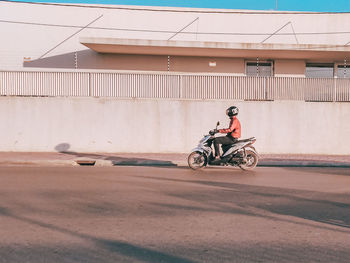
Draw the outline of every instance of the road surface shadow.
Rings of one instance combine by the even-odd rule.
[[[102,160],[111,161],[112,165],[119,166],[144,166],[157,167],[161,166],[172,167],[177,167],[177,164],[167,160],[161,160],[142,158],[138,158],[134,157],[130,158],[122,157],[118,156],[101,154],[89,153],[84,153],[69,151],[70,145],[66,143],[61,143],[55,147],[55,150],[60,153],[75,156],[80,159],[84,158],[96,160]]]
[[[350,168],[348,167],[301,167],[283,167],[284,169],[292,171],[300,171],[300,169],[303,169],[304,172],[311,173],[322,174],[329,175],[333,175],[350,176]]]
[[[215,249],[216,244],[206,250],[202,247],[189,247],[184,251],[182,247],[171,247],[171,253],[139,245],[124,241],[98,237],[70,229],[47,222],[42,221],[13,213],[8,209],[0,207],[0,216],[10,218],[37,227],[48,230],[53,231],[76,238],[82,239],[83,243],[93,243],[88,247],[78,244],[57,245],[53,247],[49,245],[27,244],[23,246],[19,244],[0,247],[0,262],[45,262],[80,262],[144,262],[149,263],[153,262],[174,263],[217,262],[262,262],[261,258],[265,258],[264,262],[271,262],[271,259],[278,259],[279,262],[311,262],[316,260],[318,262],[349,262],[350,255],[348,250],[329,248],[325,250],[321,247],[308,247],[309,252],[305,255],[305,244],[295,248],[292,244],[267,244],[264,248],[260,243],[257,247],[256,245],[238,247],[239,244],[233,247],[229,245],[223,254],[223,249]],[[288,219],[282,219],[253,211],[250,213],[248,207],[243,206],[238,209],[234,209],[228,204],[233,201],[227,200],[226,203],[219,206],[213,202],[208,203],[213,209],[209,209],[185,205],[170,205],[171,210],[187,210],[190,214],[199,209],[204,212],[213,211],[231,213],[258,217],[297,224],[302,224]],[[324,227],[305,223],[303,224],[313,228],[321,228],[344,233],[338,229]],[[255,253],[252,256],[248,251]],[[201,198],[202,202],[208,202]],[[227,259],[222,261],[218,259]],[[283,257],[286,261],[281,260]],[[160,204],[165,206],[168,204]]]
[[[114,188],[106,189],[107,183],[98,191],[94,188],[89,188],[87,183],[75,190],[66,187],[61,189],[39,187],[40,193],[35,195],[35,200],[44,200],[50,204],[46,211],[37,211],[28,198],[5,191],[1,192],[1,199],[4,205],[0,208],[0,219],[7,218],[26,223],[43,230],[50,230],[82,240],[84,244],[89,242],[89,247],[69,243],[63,247],[51,247],[45,244],[41,247],[36,243],[6,247],[0,247],[0,262],[45,262],[80,262],[182,262],[187,263],[196,262],[277,262],[349,262],[350,255],[348,250],[344,251],[342,247],[305,247],[305,243],[299,243],[300,247],[293,247],[293,244],[280,243],[252,244],[248,247],[239,247],[241,244],[213,245],[217,250],[209,250],[210,257],[207,257],[207,245],[185,248],[161,244],[156,248],[144,244],[142,240],[134,241],[124,240],[128,233],[121,223],[120,230],[125,236],[112,236],[105,237],[96,230],[89,233],[82,227],[74,228],[74,224],[62,224],[60,219],[77,218],[90,218],[97,222],[115,227],[108,219],[113,218],[118,222],[118,215],[122,215],[125,221],[134,217],[142,219],[155,215],[161,225],[164,217],[183,216],[185,222],[188,215],[197,215],[199,224],[201,218],[206,216],[210,217],[214,214],[229,215],[233,223],[235,216],[243,215],[247,218],[257,218],[271,221],[277,228],[281,222],[292,231],[299,226],[307,227],[311,234],[324,230],[348,236],[350,232],[350,193],[331,193],[266,186],[249,185],[199,178],[182,179],[171,177],[163,177],[164,173],[158,170],[158,175],[141,176],[133,171],[145,169],[134,169],[127,177],[134,179],[131,184],[137,188],[128,189],[123,195]],[[160,197],[148,199],[143,193],[138,196],[135,192],[142,186],[149,190],[153,189],[153,184]],[[94,220],[98,216],[107,216],[105,220]],[[127,196],[131,196],[131,203],[125,203]],[[224,230],[228,226],[223,224],[219,228]],[[90,176],[83,175],[85,183]],[[135,177],[147,179],[135,181]],[[45,216],[42,220],[38,219],[38,215]],[[207,231],[202,228],[193,227],[198,230]],[[34,233],[35,229],[25,226]],[[116,201],[116,196],[123,201]],[[213,226],[219,222],[212,221]],[[21,206],[17,202],[23,200]],[[59,209],[55,209],[54,205],[58,205]],[[14,230],[7,231],[11,235]],[[305,254],[306,249],[310,258]],[[198,257],[202,252],[203,258]],[[70,181],[76,178],[70,177]]]
[[[299,224],[304,224],[279,216],[291,216],[335,226],[343,227],[350,230],[350,203],[343,200],[350,200],[350,194],[326,194],[331,200],[324,200],[325,193],[319,192],[300,190],[294,190],[275,187],[261,186],[254,186],[242,184],[201,180],[184,180],[180,179],[151,176],[143,176],[148,179],[163,180],[184,183],[193,183],[213,187],[213,189],[207,192],[194,193],[171,193],[170,196],[183,199],[187,201],[204,203],[208,206],[213,207],[215,212],[236,213],[250,215]],[[196,210],[196,207],[183,207],[179,206],[178,209],[189,210]],[[317,227],[321,228],[329,229],[326,225]],[[170,207],[176,209],[176,207],[170,205]],[[233,204],[236,208],[231,208]],[[143,177],[138,175],[132,176]],[[157,205],[163,206],[162,203]]]
[[[1,215],[30,224],[44,228],[62,233],[68,235],[86,240],[94,243],[96,246],[98,248],[106,250],[112,253],[108,256],[110,260],[107,262],[112,262],[110,257],[118,257],[113,260],[130,261],[131,258],[134,261],[139,261],[152,263],[155,262],[174,263],[178,262],[185,263],[195,263],[195,261],[189,260],[180,256],[174,255],[169,254],[152,249],[146,248],[128,243],[116,240],[111,240],[99,238],[85,234],[72,231],[68,229],[51,224],[42,222],[38,220],[29,218],[11,213],[9,210],[0,207]],[[90,258],[77,258],[79,262],[99,262],[97,261],[90,261]]]

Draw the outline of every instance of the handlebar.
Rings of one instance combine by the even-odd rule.
[[[216,128],[215,130],[211,130],[209,131],[209,135],[210,135],[214,136],[216,133],[220,133],[219,132]]]
[[[220,124],[219,120],[216,124],[216,128],[212,130],[209,131],[209,135],[213,136],[220,131],[218,131],[218,127]]]

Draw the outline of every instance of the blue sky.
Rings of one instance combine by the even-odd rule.
[[[27,2],[42,2],[65,3],[82,3],[105,4],[128,5],[151,6],[161,6],[184,7],[214,8],[237,9],[264,10],[274,10],[276,6],[276,0],[171,0],[97,0],[44,0],[34,1],[36,0]],[[277,9],[281,11],[304,11],[327,12],[350,12],[350,0],[277,0]]]

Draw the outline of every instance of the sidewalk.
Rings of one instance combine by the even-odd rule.
[[[119,165],[140,166],[187,166],[187,154],[166,153],[162,154],[150,153],[86,153],[66,152],[62,153],[58,152],[0,152],[0,166],[22,165],[47,166],[73,166],[84,165],[107,166]],[[350,155],[289,155],[283,154],[279,155],[273,154],[261,154],[258,166],[272,166],[317,167],[350,167]]]

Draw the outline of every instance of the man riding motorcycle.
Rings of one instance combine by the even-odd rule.
[[[216,130],[213,132],[218,133],[216,132],[222,133],[226,133],[226,136],[223,136],[215,138],[214,142],[215,156],[215,161],[220,159],[220,147],[219,149],[220,144],[225,145],[229,145],[235,143],[241,136],[241,125],[237,117],[239,110],[236,106],[231,106],[226,110],[226,114],[229,116],[230,120],[229,128]]]
[[[220,124],[218,121],[215,129],[209,131],[209,134],[204,135],[195,148],[193,149],[188,157],[188,164],[191,169],[195,170],[210,166],[237,166],[243,170],[251,170],[255,168],[259,159],[258,153],[253,145],[256,141],[255,136],[244,140],[238,140],[241,135],[241,126],[239,121],[236,116],[238,115],[238,108],[234,106],[227,108],[226,113],[230,119],[230,124],[228,129],[217,129]],[[215,133],[226,133],[226,136],[219,137],[215,137]],[[223,155],[220,158],[220,144],[222,144]],[[212,147],[214,143],[215,155]]]

